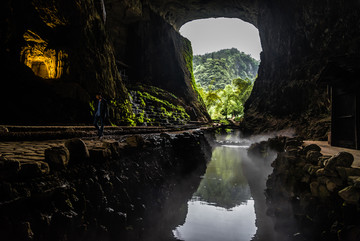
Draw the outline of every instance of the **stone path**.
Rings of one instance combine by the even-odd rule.
[[[308,140],[303,142],[306,145],[315,144],[321,147],[321,153],[324,155],[330,155],[332,156],[338,153],[339,152],[347,152],[351,153],[354,157],[353,167],[360,167],[360,150],[357,150],[345,148],[340,147],[330,146],[327,141],[314,141]]]
[[[53,147],[59,146],[63,146],[66,140],[48,140],[46,141],[31,141],[9,142],[0,142],[0,157],[4,157],[4,158],[12,160],[16,160],[22,162],[31,161],[29,162],[38,161],[44,161],[45,159],[44,153],[46,149]],[[89,149],[91,149],[104,146],[104,143],[115,141],[110,139],[97,140],[93,139],[83,139]]]
[[[142,133],[146,134],[155,133],[159,133],[167,131],[173,133],[178,132],[176,133],[197,129],[190,125],[177,127],[170,127],[172,128],[160,127],[106,127],[106,135],[104,139],[100,140],[96,139],[96,134],[93,127],[87,126],[5,126],[9,131],[0,133],[0,162],[3,157],[4,159],[18,161],[22,163],[29,162],[36,162],[45,161],[45,150],[52,147],[63,146],[66,140],[73,138],[81,138],[85,143],[89,149],[104,147],[105,142],[112,142],[124,139],[130,135]],[[53,133],[58,132],[61,134],[74,132],[73,131],[77,132],[79,135],[70,135],[63,138],[50,138],[54,137]],[[20,140],[15,139],[7,140],[2,137],[8,137],[9,134],[14,134],[13,138],[17,138]],[[24,139],[22,135],[16,136],[15,133],[29,133]],[[36,139],[41,132],[42,138],[39,140]],[[45,137],[45,141],[41,139]],[[71,132],[68,131],[70,128]]]

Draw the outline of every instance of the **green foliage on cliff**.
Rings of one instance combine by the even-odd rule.
[[[224,89],[226,85],[231,84],[232,80],[237,78],[246,79],[253,81],[255,80],[259,66],[259,61],[255,60],[251,56],[239,51],[235,48],[230,49],[226,49],[215,52],[202,55],[195,55],[193,58],[194,74],[197,85],[207,89],[211,82],[214,81],[211,85],[212,85],[214,89]]]
[[[203,98],[208,111],[212,119],[232,118],[236,118],[236,120],[240,120],[244,113],[244,105],[246,101],[250,95],[253,87],[253,82],[250,80],[246,80],[239,78],[232,80],[230,85],[226,85],[224,89],[215,89],[214,85],[213,85],[215,81],[213,81],[209,84],[207,89],[200,87],[199,91]]]

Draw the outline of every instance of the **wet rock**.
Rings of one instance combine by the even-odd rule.
[[[317,182],[313,182],[311,183],[310,184],[310,190],[312,195],[316,197],[320,196],[319,195],[319,189],[318,191],[319,183]]]
[[[325,181],[326,188],[331,192],[333,192],[340,189],[343,185],[343,181],[339,178],[331,177],[330,178],[326,178]]]
[[[143,146],[145,142],[142,136],[140,135],[134,135],[126,138],[126,143],[128,147],[134,148],[139,147],[143,147]]]
[[[43,175],[47,174],[51,171],[50,170],[48,163],[40,161],[36,162],[22,162],[20,166],[19,175],[19,176],[27,178],[37,177]]]
[[[330,156],[327,155],[319,157],[318,164],[318,166],[323,167],[325,167],[324,162],[330,158],[332,157]]]
[[[19,171],[20,171],[20,162],[16,160],[10,160],[5,158],[1,158],[0,161],[0,177],[6,178],[9,177],[15,177],[17,176]]]
[[[70,157],[70,153],[68,149],[64,146],[61,146],[57,147],[53,147],[45,150],[45,160],[51,167],[60,168],[66,168],[69,162]]]
[[[317,166],[319,159],[322,155],[320,152],[321,151],[317,151],[311,150],[307,152],[306,156],[306,160],[311,163],[314,164],[316,164]]]
[[[344,167],[351,167],[352,163],[353,163],[354,159],[353,155],[347,152],[339,152],[339,153],[332,157],[326,160],[324,163],[325,168],[330,169],[331,169],[337,166]]]
[[[106,161],[110,159],[111,155],[111,152],[109,148],[93,148],[95,149],[90,149],[89,152],[90,156],[90,160],[93,162],[101,163]]]
[[[358,190],[352,186],[349,186],[345,188],[338,192],[339,196],[347,203],[352,204],[357,204],[359,202],[360,196],[359,190]]]
[[[349,184],[354,186],[356,188],[360,189],[360,176],[349,176],[348,179]]]
[[[306,155],[309,151],[313,151],[320,152],[321,150],[321,149],[318,145],[314,144],[310,144],[310,145],[305,146],[303,150]]]
[[[4,127],[5,126],[0,126],[0,133],[8,133],[9,132],[8,128]]]
[[[307,170],[307,172],[311,175],[315,175],[320,168],[319,166],[311,165],[310,165]]]
[[[112,157],[115,158],[120,157],[121,153],[125,146],[124,144],[117,141],[113,141],[115,142],[105,142],[103,143],[103,147],[110,150],[111,154]]]
[[[360,176],[360,169],[358,168],[342,167],[336,167],[336,170],[341,178],[345,181],[347,181],[349,176]]]
[[[330,170],[323,168],[319,168],[316,172],[316,176],[319,176],[317,177],[321,176],[334,177],[338,177],[338,175],[334,170]]]
[[[34,234],[31,228],[31,226],[29,222],[25,222],[21,223],[17,234],[21,240],[33,240],[34,238]]]
[[[66,141],[65,143],[65,147],[69,150],[70,156],[69,163],[71,163],[73,164],[82,162],[88,159],[89,157],[89,152],[87,147],[84,141],[80,140],[82,139],[74,138],[76,139],[71,139]]]

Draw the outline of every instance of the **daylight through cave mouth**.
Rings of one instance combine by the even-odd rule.
[[[243,115],[245,102],[250,95],[259,68],[261,47],[259,33],[256,27],[237,18],[211,18],[191,21],[185,24],[180,28],[180,33],[191,41],[193,50],[193,71],[196,84],[200,94],[205,102],[208,111],[212,119],[226,119],[231,118],[240,120]]]

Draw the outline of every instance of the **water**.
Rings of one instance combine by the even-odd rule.
[[[263,240],[275,240],[274,236],[272,232],[273,226],[272,222],[265,214],[266,209],[265,198],[263,192],[265,188],[266,177],[271,170],[270,163],[263,166],[255,166],[254,162],[247,155],[247,149],[250,143],[249,140],[239,140],[236,132],[235,134],[218,137],[217,141],[222,145],[216,147],[213,151],[211,160],[208,164],[206,171],[197,189],[193,194],[191,199],[187,203],[187,215],[184,223],[178,226],[173,230],[173,234],[177,239],[187,241],[250,241],[256,236],[259,241],[261,236],[267,238]]]

